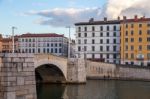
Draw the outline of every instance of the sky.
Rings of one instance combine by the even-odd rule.
[[[134,17],[135,14],[140,16],[144,16],[149,17],[150,15],[150,7],[149,5],[150,1],[148,0],[0,0],[0,34],[1,32],[4,36],[9,35],[13,34],[12,33],[11,27],[14,26],[18,28],[14,30],[16,35],[27,33],[29,32],[32,33],[52,33],[65,34],[65,36],[68,36],[68,30],[67,26],[71,26],[71,35],[73,39],[74,37],[75,32],[74,23],[79,22],[87,21],[91,18],[93,18],[96,20],[102,20],[104,16],[105,17],[108,17],[110,19],[116,19],[119,15],[120,17],[124,16],[128,16],[126,17],[129,18]]]

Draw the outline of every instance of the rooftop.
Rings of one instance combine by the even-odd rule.
[[[126,15],[125,17],[124,15],[122,20],[121,21],[119,16],[117,20],[107,20],[106,16],[104,19],[105,20],[99,21],[95,21],[94,18],[92,18],[87,22],[83,22],[75,23],[76,26],[81,25],[99,25],[112,24],[118,24],[122,23],[135,22],[145,22],[150,21],[150,18],[145,18],[145,16],[138,18],[137,14],[136,16],[135,14],[134,18],[127,19]]]
[[[20,37],[64,37],[64,35],[62,34],[50,33],[37,34],[29,33],[24,34],[20,35]]]

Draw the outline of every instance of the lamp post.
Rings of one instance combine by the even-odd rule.
[[[12,53],[14,53],[15,48],[14,44],[15,46],[14,42],[15,44],[14,37],[14,30],[17,29],[16,27],[12,26]]]
[[[68,44],[69,42],[68,47],[68,59],[70,59],[70,28],[72,27],[69,26],[65,27],[69,29],[69,41]]]

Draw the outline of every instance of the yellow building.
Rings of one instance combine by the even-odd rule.
[[[121,22],[121,63],[124,64],[140,65],[143,66],[150,66],[150,18],[146,18],[144,17],[138,18],[136,15],[134,19],[126,19],[126,17],[125,16]]]

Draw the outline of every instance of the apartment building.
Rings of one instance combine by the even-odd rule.
[[[120,63],[120,20],[119,16],[117,20],[108,20],[105,17],[103,21],[94,21],[94,19],[92,18],[87,22],[83,22],[75,23],[76,31],[76,55],[77,57],[81,57],[83,55],[84,58],[88,59],[95,60],[112,63]]]
[[[38,34],[26,33],[28,34],[24,34],[20,35],[19,39],[18,40],[19,48],[19,52],[24,53],[50,53],[60,56],[67,56],[68,44],[68,39],[63,35],[52,33]]]
[[[136,16],[132,19],[126,19],[128,18],[124,17],[121,23],[121,63],[124,64],[138,65],[145,66],[150,66],[150,18],[146,18],[144,17],[138,18],[138,16]]]

